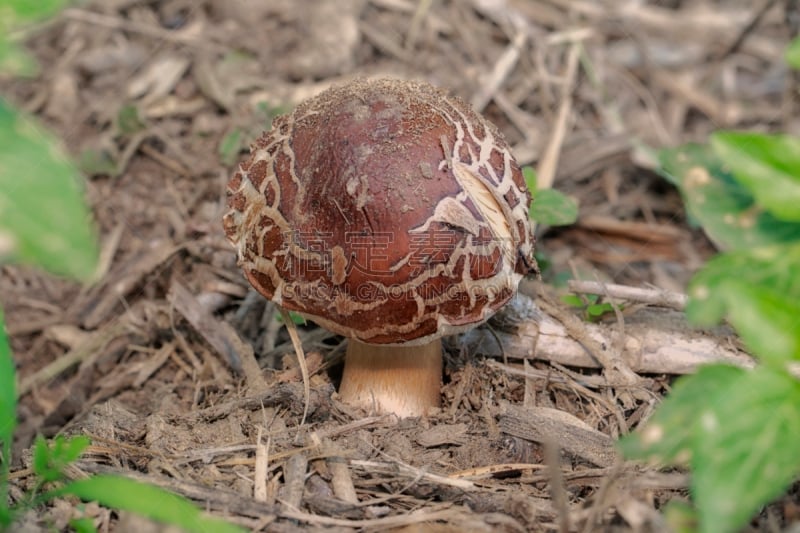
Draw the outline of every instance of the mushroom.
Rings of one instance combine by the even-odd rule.
[[[225,234],[237,250],[239,264],[255,289],[279,306],[298,313],[349,339],[339,396],[344,402],[378,412],[394,413],[401,417],[419,416],[440,405],[442,365],[441,336],[460,333],[485,321],[512,297],[522,277],[534,269],[532,232],[528,214],[531,199],[519,167],[499,131],[462,101],[426,83],[387,79],[359,80],[329,89],[297,106],[290,114],[276,118],[271,129],[252,144],[250,157],[242,163],[227,185],[229,211],[224,217]]]

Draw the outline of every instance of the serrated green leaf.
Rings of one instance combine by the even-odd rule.
[[[800,69],[800,38],[795,38],[790,44],[787,48],[785,55],[785,59],[790,66],[795,69]]]
[[[54,273],[89,280],[94,272],[97,258],[97,248],[88,210],[82,198],[81,177],[60,151],[56,149],[57,144],[51,136],[39,130],[32,121],[20,115],[0,100],[0,263],[11,261],[39,265]]]
[[[699,421],[698,408],[705,405],[712,405],[716,402],[725,401],[725,395],[730,393],[730,385],[740,378],[746,370],[726,365],[710,365],[699,368],[695,374],[682,377],[677,380],[670,394],[658,408],[645,427],[620,439],[619,445],[626,458],[649,460],[664,464],[686,462],[693,454],[693,441]]]
[[[748,189],[738,182],[722,163],[710,145],[689,144],[677,148],[662,150],[659,157],[661,166],[660,171],[663,176],[678,187],[683,197],[690,219],[701,225],[708,236],[721,250],[750,249],[759,246],[800,240],[800,223],[781,220],[756,205],[755,199]]]
[[[745,372],[728,384],[726,393],[704,402],[698,412],[700,422],[696,427],[691,464],[693,470],[692,487],[700,518],[700,531],[704,533],[720,533],[737,531],[762,506],[783,493],[800,470],[800,381],[784,371],[776,371],[767,367],[759,367],[752,371]]]
[[[553,189],[545,189],[534,192],[535,198],[531,206],[529,214],[530,218],[542,224],[553,226],[567,225],[572,224],[577,220],[578,210],[578,205],[576,200],[563,194]]]
[[[53,493],[55,495],[72,495],[87,501],[94,501],[111,508],[133,512],[160,522],[175,525],[191,532],[205,533],[211,531],[226,533],[241,533],[245,530],[228,522],[203,515],[199,509],[187,499],[159,488],[122,477],[107,475],[100,475],[72,482]]]
[[[762,366],[751,371],[724,365],[702,367],[696,374],[679,379],[671,393],[644,428],[621,439],[620,446],[627,457],[637,459],[653,459],[667,463],[689,461],[693,471],[692,488],[698,511],[701,533],[719,533],[735,531],[762,505],[781,494],[800,471],[800,383],[786,371]]]
[[[730,252],[713,258],[691,281],[689,289],[690,299],[686,309],[687,315],[692,322],[705,326],[714,325],[727,318],[747,345],[765,362],[782,365],[790,358],[800,359],[800,269],[800,242],[793,245],[774,246],[742,251]]]
[[[759,205],[779,219],[800,223],[800,138],[784,135],[769,135],[741,132],[715,132],[711,138],[711,144],[719,158],[730,168],[736,179],[750,191]]]

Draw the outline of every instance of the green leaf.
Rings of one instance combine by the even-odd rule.
[[[60,435],[55,438],[55,443],[53,456],[58,461],[66,465],[71,463],[78,459],[85,449],[90,445],[90,441],[88,437],[81,435],[67,438]]]
[[[11,29],[26,24],[45,18],[54,14],[65,4],[67,0],[39,0],[35,2],[28,0],[3,0],[0,4],[0,71],[19,76],[30,76],[35,74],[37,70],[36,62],[31,55],[8,39],[7,35]]]
[[[536,172],[534,168],[530,166],[524,166],[521,170],[524,179],[528,189],[533,195],[537,189],[537,176]]]
[[[15,365],[12,356],[10,347],[5,329],[2,310],[0,308],[0,442],[4,445],[10,445],[16,425],[16,396]],[[4,458],[8,458],[4,453]]]
[[[584,306],[584,302],[579,295],[572,294],[565,294],[560,298],[563,303],[572,307],[583,308]]]
[[[138,107],[135,105],[129,104],[121,107],[116,118],[116,127],[119,133],[128,136],[143,130],[146,126],[145,122],[140,116]]]
[[[204,533],[211,531],[226,533],[242,533],[244,529],[222,520],[204,516],[199,509],[187,499],[159,488],[122,477],[107,475],[99,475],[90,478],[74,481],[55,491],[53,495],[73,495],[86,501],[94,501],[111,508],[133,512],[157,521],[178,526],[190,532]]]
[[[12,510],[8,508],[6,503],[0,503],[0,531],[7,531],[3,528],[8,528],[15,520],[15,514]],[[3,490],[0,490],[0,496],[2,496]]]
[[[552,267],[552,261],[549,255],[543,250],[537,247],[534,252],[534,257],[539,268],[539,269],[543,275],[551,271]],[[563,272],[564,279],[560,284],[554,283],[557,286],[565,286],[568,279],[571,279],[571,274],[568,272]]]
[[[800,470],[800,382],[785,371],[778,371],[765,367],[760,367],[752,371],[743,373],[729,384],[725,393],[701,404],[697,415],[700,421],[693,445],[694,452],[691,464],[693,470],[692,487],[699,514],[701,532],[709,533],[737,531],[761,507],[784,492]]]
[[[49,443],[41,437],[37,437],[34,445],[33,456],[33,471],[45,482],[56,481],[62,477],[64,469],[70,464],[77,460],[90,443],[89,439],[84,436],[77,436],[70,438],[59,435]]]
[[[714,325],[727,318],[754,353],[766,362],[783,366],[788,359],[800,359],[800,269],[800,242],[795,244],[765,247],[752,250],[731,252],[715,257],[694,277],[689,286],[690,299],[686,311],[690,320],[699,325],[708,326]]]
[[[89,176],[99,176],[103,175],[115,177],[120,173],[116,163],[110,156],[107,151],[103,150],[86,149],[79,155],[77,164],[80,170],[85,174]]]
[[[660,172],[666,179],[676,185],[682,193],[690,219],[701,225],[708,236],[720,249],[750,249],[758,246],[800,240],[800,223],[783,221],[756,205],[755,199],[748,189],[737,181],[710,146],[706,145],[689,144],[674,149],[662,150],[659,155],[661,167]]]
[[[739,182],[746,187],[755,198],[758,204],[778,218],[787,221],[800,222],[800,138],[784,135],[769,135],[740,132],[717,132],[711,136],[711,143],[716,153],[731,170]]]
[[[263,129],[267,130],[271,129],[274,119],[281,115],[289,112],[290,108],[283,105],[273,105],[265,101],[261,101],[256,104],[256,111],[262,118]]]
[[[88,518],[77,518],[69,521],[70,527],[77,533],[96,533],[97,530],[92,519]]]
[[[11,447],[14,431],[17,425],[16,412],[16,396],[15,367],[4,324],[2,309],[0,309],[0,529],[11,524],[12,518],[11,512],[8,506],[8,481],[9,467],[11,460]]]
[[[688,502],[680,500],[670,500],[663,510],[664,520],[668,526],[668,530],[677,533],[696,533],[697,529],[697,512]]]
[[[800,471],[800,386],[800,382],[785,371],[762,366],[751,371],[724,365],[701,367],[697,374],[679,379],[671,393],[644,428],[620,440],[620,447],[627,457],[670,463],[689,461],[693,471],[692,490],[697,505],[701,532],[710,533],[735,531],[761,506],[781,494]]]
[[[295,325],[306,325],[307,323],[306,319],[301,315],[293,311],[289,311],[289,315]],[[276,313],[276,321],[283,323],[283,317],[281,313]]]
[[[243,145],[243,133],[241,129],[236,128],[224,136],[220,143],[218,150],[219,155],[222,162],[225,166],[231,166],[237,161],[241,149]]]
[[[589,305],[587,308],[587,313],[590,317],[595,318],[599,318],[607,313],[611,313],[615,310],[611,304],[606,302],[607,303]]]
[[[31,77],[37,74],[38,68],[36,61],[31,54],[7,40],[0,30],[0,73],[7,73],[14,76],[27,77]]]
[[[54,273],[89,280],[94,272],[97,259],[95,236],[90,224],[89,212],[82,198],[81,177],[58,149],[54,138],[36,128],[32,121],[20,115],[0,100],[0,263],[11,261],[39,265]]]
[[[54,15],[59,10],[66,4],[67,0],[38,0],[34,3],[29,0],[4,0],[0,5],[0,20],[3,20],[4,25],[0,27],[7,31],[10,27],[32,22]]]
[[[46,481],[51,481],[58,478],[61,472],[57,472],[56,475],[52,475],[49,464],[50,463],[49,456],[49,447],[46,440],[39,435],[34,442],[33,453],[33,460],[32,464],[34,472]]]
[[[786,51],[785,58],[787,62],[792,68],[796,69],[800,69],[800,38],[795,38],[788,47]]]
[[[553,189],[544,189],[535,192],[535,198],[531,206],[529,214],[530,218],[542,224],[553,226],[567,225],[572,224],[577,220],[578,210],[578,205],[576,200],[563,194]]]
[[[699,422],[698,411],[700,407],[726,401],[726,395],[730,393],[731,384],[737,381],[746,371],[740,368],[724,365],[709,365],[699,368],[695,374],[682,377],[677,380],[670,394],[658,408],[645,427],[620,439],[619,446],[625,456],[631,459],[645,459],[664,464],[671,463],[684,463],[691,458],[695,450],[693,444]]]

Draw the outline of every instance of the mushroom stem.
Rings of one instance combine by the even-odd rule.
[[[436,339],[428,344],[411,346],[399,346],[369,345],[353,339],[349,340],[345,360],[345,365],[339,394],[343,402],[361,407],[367,410],[382,413],[393,413],[400,417],[422,416],[431,408],[440,406],[441,377],[442,369],[442,352],[441,339]]]

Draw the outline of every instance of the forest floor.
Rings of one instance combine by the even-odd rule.
[[[798,21],[788,1],[413,0],[106,0],[79,4],[31,31],[26,40],[40,62],[41,74],[28,80],[0,80],[0,91],[56,132],[88,177],[87,190],[103,248],[99,281],[85,287],[26,268],[2,267],[0,293],[19,373],[21,400],[14,483],[22,489],[33,482],[25,469],[34,435],[87,434],[94,443],[70,473],[117,472],[183,493],[213,513],[257,531],[333,530],[474,531],[661,531],[667,527],[661,511],[667,501],[688,498],[688,473],[627,462],[619,458],[613,442],[647,419],[676,377],[711,359],[749,363],[728,330],[693,331],[669,294],[683,293],[692,275],[716,250],[687,220],[680,196],[657,172],[657,149],[705,139],[718,128],[800,132],[795,79],[781,58]],[[519,161],[580,202],[580,218],[574,226],[536,230],[544,282],[525,281],[518,305],[468,335],[447,340],[442,409],[427,418],[402,420],[355,411],[335,397],[345,341],[311,324],[299,327],[311,372],[311,409],[305,425],[300,425],[305,397],[293,349],[274,306],[250,289],[222,232],[226,182],[254,139],[280,114],[329,86],[360,76],[423,79],[459,95],[499,126]],[[593,324],[580,320],[580,310],[558,304],[569,278],[646,288],[658,303],[605,297],[624,306]],[[750,524],[754,530],[779,530],[800,520],[798,487],[765,510]],[[83,509],[106,531],[145,531],[143,518],[91,506]],[[54,505],[29,518],[26,528],[61,528],[79,511],[68,505]],[[268,387],[256,387],[236,363],[255,355]],[[613,355],[637,377],[620,381],[602,370]]]

